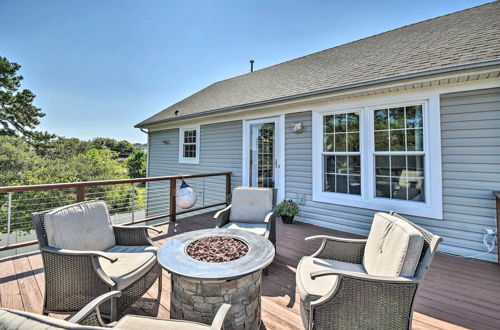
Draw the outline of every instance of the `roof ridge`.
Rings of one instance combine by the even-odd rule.
[[[175,109],[180,109],[179,117],[217,109],[222,109],[269,100],[276,100],[294,95],[300,95],[342,86],[349,86],[366,81],[376,81],[385,77],[403,76],[409,73],[458,66],[500,58],[500,38],[497,21],[500,16],[500,1],[492,1],[484,4],[420,21],[295,58],[254,71],[213,82],[205,87],[165,108],[141,122],[140,125],[176,117]]]
[[[483,6],[490,5],[499,1],[495,0],[490,2],[476,6],[464,9],[450,13],[438,16],[421,21],[405,25],[386,31],[372,35],[362,38],[338,45],[295,58],[281,62],[250,72],[245,73],[235,76],[220,80],[213,83],[211,85],[221,82],[241,77],[269,69],[276,66],[295,61],[302,59],[306,57],[325,52],[330,51],[333,49],[349,45],[355,43],[359,42],[379,36],[405,28],[412,26],[417,25],[438,19],[471,10],[476,9]]]

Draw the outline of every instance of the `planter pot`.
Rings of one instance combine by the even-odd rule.
[[[292,224],[293,222],[294,216],[288,216],[282,215],[281,218],[283,223],[286,224]]]

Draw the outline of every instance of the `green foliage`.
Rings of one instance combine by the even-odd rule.
[[[147,154],[142,150],[138,149],[131,154],[127,159],[126,163],[129,177],[134,178],[139,178],[146,177],[146,168]]]
[[[19,185],[26,183],[28,180],[29,173],[39,166],[42,160],[29,146],[24,140],[18,137],[10,136],[0,136],[0,186]]]
[[[135,150],[139,149],[131,143],[125,140],[119,141],[115,139],[110,138],[106,138],[98,137],[100,138],[95,138],[90,141],[89,142],[92,148],[101,149],[106,148],[117,153],[118,157],[122,158],[126,158],[130,156]]]
[[[285,200],[278,204],[276,208],[276,213],[280,215],[289,216],[291,217],[296,215],[299,211],[299,208],[297,204],[290,199],[291,200]]]
[[[27,89],[20,90],[21,84],[23,77],[16,73],[20,68],[19,64],[13,62],[9,62],[5,57],[0,57],[0,135],[17,136],[22,136],[28,141],[36,143],[52,138],[54,136],[46,132],[37,132],[33,130],[40,124],[40,119],[45,115],[40,109],[33,105],[33,101],[36,95]]]
[[[75,138],[58,137],[47,132],[35,131],[45,113],[32,104],[36,96],[29,90],[20,88],[23,77],[17,74],[21,66],[16,63],[10,62],[4,57],[0,57],[0,186],[25,185],[123,179],[130,177],[145,177],[146,155],[139,147],[124,140],[120,141],[110,138],[96,138],[86,141]],[[11,207],[12,215],[12,231],[29,232],[32,228],[31,213],[73,203],[76,201],[76,190],[72,188],[20,192],[12,193]],[[96,186],[86,188],[86,199],[100,199],[107,202],[111,214],[130,212],[133,202],[136,209],[145,208],[145,188],[137,185],[133,197],[131,184]],[[0,193],[0,234],[6,231],[8,199],[9,194]]]
[[[90,149],[83,153],[71,156],[77,152],[69,150],[64,158],[54,159],[40,157],[28,143],[18,137],[0,136],[0,185],[27,185],[51,183],[77,182],[128,178],[127,169],[117,153],[106,148],[102,149]],[[12,212],[13,217],[12,230],[27,232],[32,229],[31,213],[37,211],[74,203],[76,199],[75,189],[55,189],[53,190],[20,192],[12,194]],[[86,192],[87,199],[100,199],[106,201],[111,214],[130,211],[132,203],[132,191],[130,185],[110,185],[104,186],[87,187]],[[8,194],[0,194],[0,232],[5,232]],[[134,198],[136,210],[145,207],[144,188],[137,187]],[[79,146],[74,139],[68,145]]]

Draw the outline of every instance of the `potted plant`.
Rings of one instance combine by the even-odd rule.
[[[292,224],[294,216],[299,212],[299,208],[297,204],[290,199],[289,200],[285,200],[278,204],[276,208],[276,213],[280,215],[283,223],[288,224]]]

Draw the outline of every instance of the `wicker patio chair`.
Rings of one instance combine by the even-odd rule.
[[[214,217],[216,220],[216,227],[220,228],[246,230],[265,237],[271,241],[274,246],[276,245],[276,218],[274,209],[275,207],[275,189],[271,188],[243,187],[235,187],[232,193],[232,204],[216,213]]]
[[[158,278],[158,296],[161,291],[161,268],[156,259],[156,249],[146,231],[151,230],[161,233],[161,231],[153,227],[141,226],[115,226],[111,224],[106,204],[101,201],[87,201],[33,214],[33,218],[42,256],[45,275],[45,289],[43,313],[70,312],[78,311],[95,298],[109,291],[122,290],[122,296],[110,299],[101,309],[111,320],[115,320],[151,287]]]
[[[413,303],[418,288],[434,256],[442,238],[427,231],[395,213],[390,214],[380,212],[375,215],[370,233],[367,239],[350,239],[326,236],[315,236],[306,238],[306,240],[322,239],[322,246],[311,256],[302,258],[297,268],[296,279],[298,291],[301,298],[300,310],[305,329],[410,329],[412,321]]]
[[[121,297],[121,291],[112,291],[98,297],[92,301],[76,314],[67,321],[27,312],[24,312],[0,308],[0,329],[5,330],[32,330],[36,329],[51,330],[63,329],[96,330],[111,329],[120,330],[135,330],[139,329],[148,330],[152,329],[193,330],[221,330],[227,313],[231,306],[227,304],[223,304],[218,311],[211,325],[207,325],[199,323],[187,321],[158,319],[150,317],[131,315],[127,315],[118,321],[110,324],[105,324],[100,314],[100,309],[104,305],[111,299]]]

